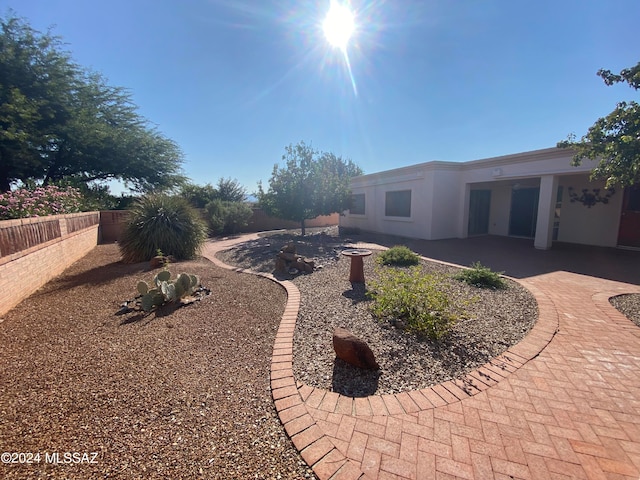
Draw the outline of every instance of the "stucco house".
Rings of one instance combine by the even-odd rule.
[[[340,218],[340,226],[349,228],[430,240],[467,237],[477,235],[496,235],[531,238],[536,248],[549,249],[554,241],[609,247],[640,248],[640,186],[609,191],[604,188],[604,182],[589,182],[589,172],[596,165],[588,160],[578,167],[571,166],[572,150],[550,148],[498,157],[465,162],[434,161],[356,177],[351,180],[352,199],[350,208]]]

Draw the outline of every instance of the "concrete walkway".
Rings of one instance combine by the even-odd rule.
[[[282,423],[300,453],[320,479],[570,479],[640,479],[640,329],[610,305],[607,298],[622,293],[640,292],[640,286],[546,267],[543,273],[517,279],[534,294],[539,306],[539,321],[523,341],[466,377],[418,391],[353,399],[298,383],[293,377],[293,335],[301,293],[291,282],[280,282],[288,292],[288,301],[275,342],[271,370],[272,395]],[[219,265],[229,268],[214,258],[216,252],[255,237],[243,236],[221,242],[208,242],[204,254]]]

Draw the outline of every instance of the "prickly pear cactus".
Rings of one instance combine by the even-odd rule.
[[[163,281],[160,286],[162,294],[163,294],[164,298],[167,302],[175,302],[178,298],[176,292],[176,287],[174,283]]]
[[[160,306],[168,302],[175,302],[184,297],[190,295],[195,292],[199,284],[199,278],[195,275],[191,275],[184,273],[179,274],[175,280],[171,281],[171,273],[167,270],[163,270],[156,275],[153,280],[154,289],[152,288],[144,281],[140,281],[137,285],[137,289],[141,296],[140,301],[141,308],[146,312],[153,310],[153,308]]]
[[[149,292],[149,287],[147,283],[145,281],[141,281],[137,284],[137,288],[138,292],[142,295],[144,295]]]
[[[161,292],[160,293],[159,291],[154,293],[153,300],[154,306],[158,307],[159,306],[163,305],[165,303],[165,299]]]
[[[141,308],[146,312],[150,311],[154,306],[154,295],[152,294],[146,293],[148,294],[143,295],[141,299]]]
[[[166,282],[170,280],[171,275],[170,271],[166,270],[163,270],[156,275],[154,279],[154,283],[158,288],[162,282]]]
[[[179,292],[179,299],[186,295],[192,294],[191,284],[191,280],[189,276],[185,273],[181,273],[177,278],[175,282],[176,288]]]

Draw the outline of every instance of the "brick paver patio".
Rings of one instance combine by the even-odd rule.
[[[287,291],[288,301],[275,342],[271,370],[272,395],[281,421],[299,452],[320,479],[571,479],[640,479],[640,329],[610,305],[607,298],[622,293],[640,292],[640,286],[563,271],[553,271],[517,280],[534,294],[539,306],[539,319],[533,330],[517,345],[463,379],[447,382],[424,390],[354,399],[297,383],[292,373],[293,336],[300,298],[299,291],[292,282],[280,282]],[[216,263],[215,252],[256,237],[252,235],[206,244],[205,255]]]

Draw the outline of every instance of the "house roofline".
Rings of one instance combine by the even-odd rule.
[[[439,170],[447,170],[462,171],[484,167],[494,167],[528,162],[538,160],[558,158],[566,158],[574,155],[574,151],[570,149],[563,149],[556,147],[542,149],[518,153],[461,162],[443,161],[435,160],[407,166],[386,170],[379,172],[353,177],[352,182],[357,183],[364,181],[386,178],[390,175],[399,176],[404,175],[421,174],[428,171]]]

